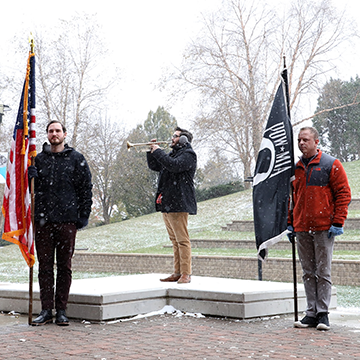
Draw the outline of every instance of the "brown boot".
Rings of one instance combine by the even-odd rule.
[[[161,282],[175,282],[179,280],[181,276],[181,274],[174,274],[170,275],[170,276],[166,278],[160,279]]]
[[[182,274],[178,281],[176,282],[179,284],[183,284],[190,283],[191,281],[191,275],[186,274]]]

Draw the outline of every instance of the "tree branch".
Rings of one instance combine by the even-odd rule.
[[[360,104],[360,101],[356,101],[358,94],[358,92],[355,97],[353,102],[348,104],[343,105],[327,109],[322,110],[318,112],[307,118],[301,120],[293,124],[293,126],[296,126],[319,115],[323,113],[332,111],[348,107]]]

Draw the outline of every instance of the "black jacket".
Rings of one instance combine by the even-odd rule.
[[[156,211],[159,211],[167,213],[172,212],[186,212],[194,215],[197,211],[197,207],[195,195],[194,178],[196,169],[197,159],[196,155],[189,143],[178,149],[174,149],[168,154],[159,148],[152,153],[147,151],[147,158],[149,169],[159,172],[158,184],[158,188],[155,200]],[[162,194],[161,205],[156,201]]]
[[[92,191],[91,174],[87,163],[83,155],[76,151],[65,143],[65,149],[59,153],[51,153],[49,144],[43,144],[43,151],[35,157],[35,165],[38,175],[35,179],[35,221],[41,224],[48,223],[63,223],[67,222],[78,223],[79,219],[88,219],[91,211],[92,199]]]

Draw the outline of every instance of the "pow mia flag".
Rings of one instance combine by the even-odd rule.
[[[287,79],[286,70],[282,73],[282,80],[277,91],[263,136],[258,155],[253,181],[253,208],[256,245],[258,252],[258,259],[265,260],[268,253],[268,247],[278,242],[288,233],[287,226],[288,206],[291,178],[294,174],[293,136],[288,107],[288,100],[286,84]]]

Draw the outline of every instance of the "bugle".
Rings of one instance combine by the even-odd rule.
[[[129,152],[131,148],[136,147],[149,146],[154,144],[158,145],[159,144],[165,144],[169,145],[171,143],[168,141],[159,141],[143,143],[130,143],[128,140],[127,143],[127,148]]]

